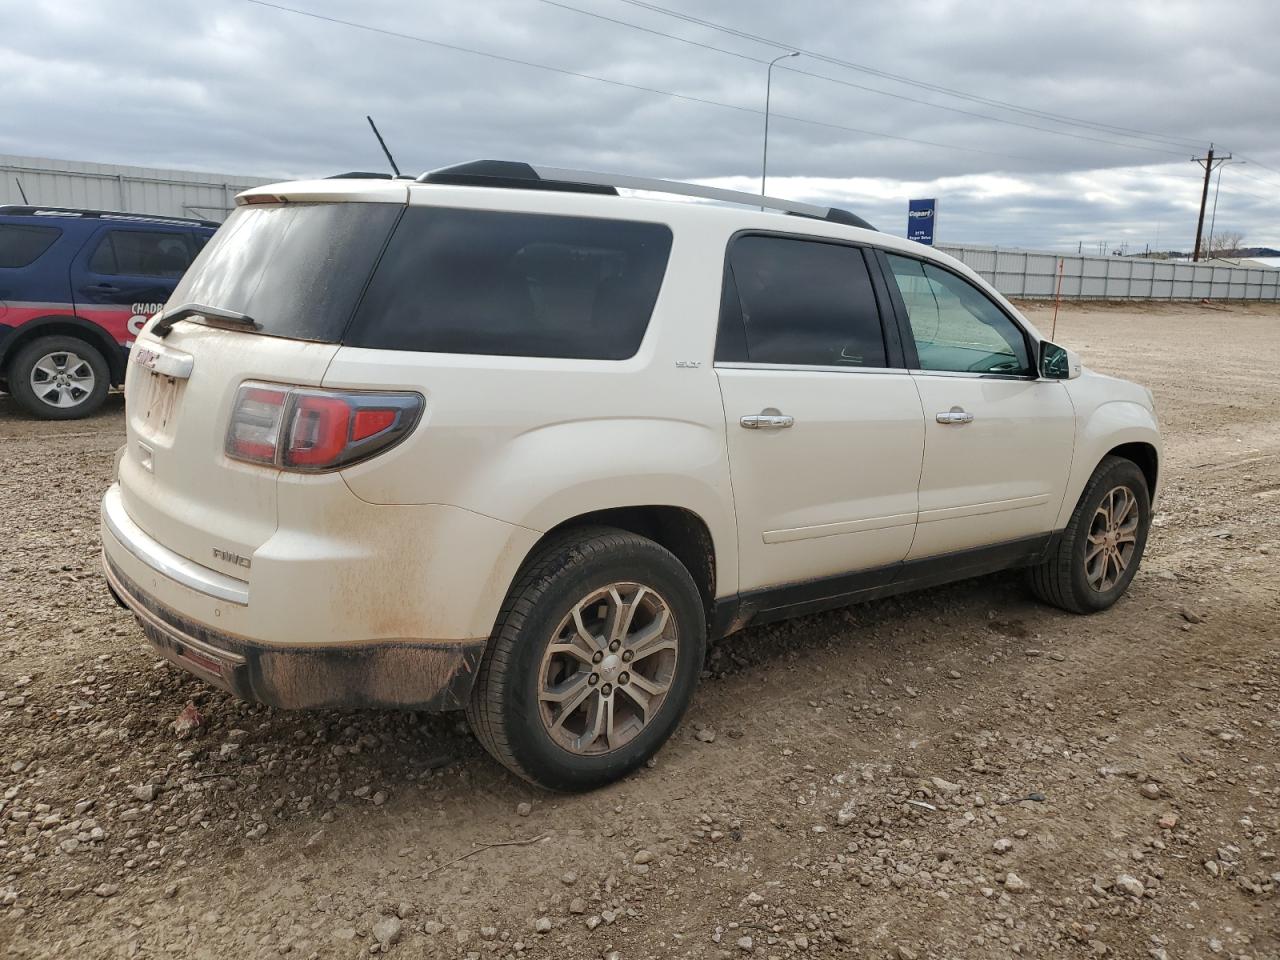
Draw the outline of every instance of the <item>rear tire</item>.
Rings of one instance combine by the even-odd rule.
[[[68,420],[86,417],[97,411],[105,401],[110,385],[110,371],[106,360],[97,347],[77,337],[62,335],[38,337],[20,349],[6,371],[10,394],[27,412],[40,419]]]
[[[687,569],[667,549],[644,537],[605,526],[573,530],[548,542],[529,559],[509,591],[481,666],[466,712],[471,729],[488,752],[517,775],[545,788],[567,791],[588,790],[622,778],[645,763],[673,733],[689,703],[704,663],[706,619],[700,595]]]
[[[1124,594],[1137,571],[1145,549],[1151,518],[1150,497],[1145,475],[1131,460],[1107,455],[1092,475],[1051,558],[1030,570],[1031,591],[1043,601],[1074,613],[1094,613],[1109,608]]]

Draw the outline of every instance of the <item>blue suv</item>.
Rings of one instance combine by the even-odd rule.
[[[0,205],[0,390],[8,391],[22,407],[38,418],[66,420],[88,416],[101,406],[110,387],[123,383],[128,348],[146,320],[163,306],[186,269],[217,228],[217,222],[65,208]]]

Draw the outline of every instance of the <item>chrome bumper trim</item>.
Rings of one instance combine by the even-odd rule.
[[[247,605],[249,601],[248,584],[200,565],[168,549],[148,535],[129,517],[124,507],[118,482],[109,488],[102,501],[101,515],[104,527],[120,545],[138,560],[154,571],[188,588],[222,600],[240,605]]]

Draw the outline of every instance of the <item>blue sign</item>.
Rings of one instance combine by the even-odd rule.
[[[932,245],[934,241],[936,217],[936,199],[911,199],[909,203],[907,233],[907,239],[928,245]]]

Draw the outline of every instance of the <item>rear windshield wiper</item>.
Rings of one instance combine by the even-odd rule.
[[[252,318],[246,314],[198,303],[185,303],[164,312],[152,328],[151,333],[160,338],[167,337],[176,322],[196,316],[201,316],[217,322],[243,326],[253,329],[260,329],[260,325]]]

